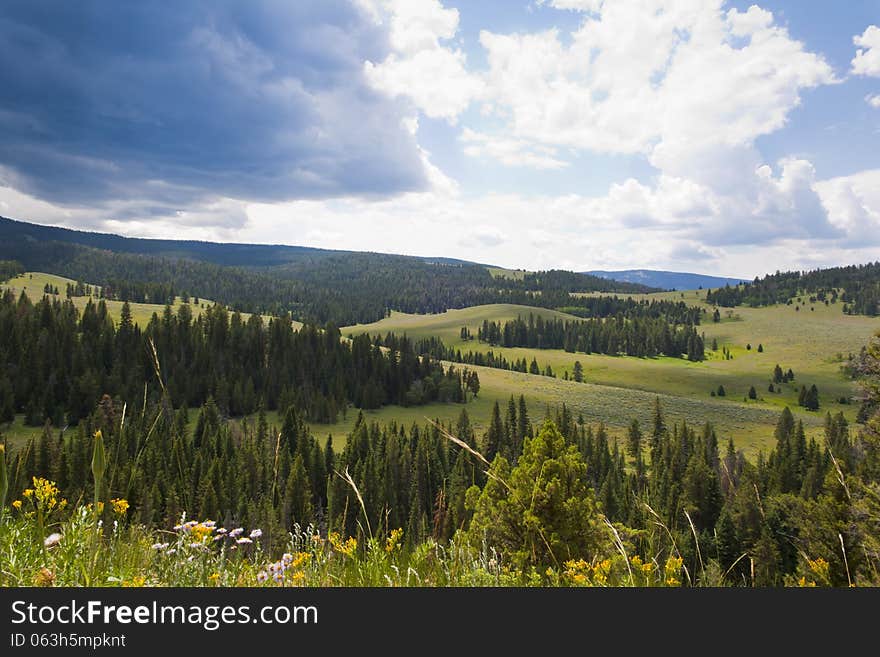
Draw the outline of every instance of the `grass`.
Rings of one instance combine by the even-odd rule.
[[[510,304],[491,304],[423,316],[396,312],[378,322],[344,327],[342,335],[404,333],[415,339],[434,336],[463,351],[493,351],[511,360],[536,358],[541,366],[551,365],[558,379],[478,367],[482,387],[478,398],[466,404],[436,403],[418,407],[391,406],[363,412],[369,421],[423,424],[426,417],[453,423],[465,407],[479,433],[487,427],[495,401],[505,406],[510,396],[525,395],[533,420],[541,419],[546,411],[566,403],[576,417],[581,413],[587,422],[606,422],[614,435],[620,436],[634,417],[644,424],[650,419],[655,397],[659,395],[670,420],[684,420],[697,424],[712,421],[723,440],[730,437],[751,456],[771,446],[773,425],[786,405],[804,422],[808,435],[819,436],[826,411],[841,412],[852,422],[858,406],[838,403],[837,398],[853,396],[855,385],[840,373],[841,360],[858,351],[880,327],[880,319],[842,314],[840,305],[786,306],[722,310],[722,322],[711,322],[712,308],[704,303],[705,290],[692,291],[626,295],[636,299],[682,300],[708,310],[701,330],[705,333],[708,359],[700,364],[667,357],[644,359],[567,353],[561,350],[491,347],[475,340],[461,341],[460,329],[466,325],[475,335],[483,320],[506,321],[531,313],[545,318],[578,319],[570,315],[551,310]],[[6,286],[39,299],[47,282],[63,291],[69,279],[33,271],[10,281]],[[335,449],[342,449],[359,411],[351,409],[334,424],[312,424],[313,433],[323,441],[330,434]],[[20,416],[12,425],[0,426],[12,449],[40,433],[40,427],[25,427]],[[820,390],[821,411],[807,412],[796,405],[800,385],[814,385]],[[772,394],[767,389],[777,362],[785,370],[792,368],[797,378]],[[142,325],[165,306],[131,303],[134,320]],[[564,373],[571,373],[576,359],[584,366],[585,384],[562,380]],[[122,303],[107,301],[111,317],[118,318]],[[267,418],[271,426],[280,427],[282,418],[271,412]],[[721,398],[709,394],[723,384],[728,396]],[[750,385],[758,391],[758,400],[746,400]],[[721,348],[728,347],[734,358],[723,360]],[[82,296],[73,302],[82,309],[88,300]],[[715,338],[719,352],[708,350]]]
[[[484,427],[495,399],[505,404],[510,395],[525,394],[533,414],[565,402],[576,415],[582,412],[587,422],[603,421],[619,433],[633,418],[648,421],[654,397],[659,395],[669,416],[695,423],[712,422],[723,438],[730,437],[750,455],[771,446],[773,427],[780,411],[788,405],[813,436],[819,436],[826,411],[841,412],[852,422],[858,405],[837,403],[838,398],[853,396],[856,386],[841,373],[842,361],[851,353],[856,353],[880,327],[880,319],[842,314],[840,305],[813,304],[795,311],[795,305],[723,310],[720,323],[711,322],[712,308],[704,303],[705,291],[693,291],[630,295],[637,299],[683,300],[708,310],[701,331],[705,333],[708,360],[698,363],[670,357],[647,359],[566,353],[561,350],[493,347],[475,340],[461,341],[460,328],[465,325],[475,334],[483,320],[503,321],[530,313],[572,319],[570,315],[536,308],[501,304],[474,307],[432,315],[410,315],[398,312],[376,323],[344,328],[345,334],[397,332],[416,338],[438,336],[449,346],[465,351],[491,351],[512,360],[536,358],[542,368],[549,364],[560,380],[485,368],[477,368],[482,383],[479,401],[468,408],[476,424]],[[819,388],[821,405],[819,413],[806,411],[796,405],[801,384]],[[792,368],[796,379],[772,394],[767,390],[777,363],[785,370]],[[576,359],[584,368],[585,385],[561,380],[565,372],[571,373]],[[429,407],[422,409],[450,420],[457,412]],[[401,412],[390,407],[377,412],[378,419],[387,419]],[[728,394],[722,398],[710,396],[722,384]],[[750,386],[757,388],[758,400],[746,400]],[[720,353],[727,346],[734,358],[726,361]],[[713,339],[717,340],[718,352],[710,351]],[[760,343],[764,353],[756,351]]]
[[[430,538],[417,545],[408,545],[403,530],[397,529],[375,537],[342,537],[332,532],[322,535],[313,528],[296,526],[282,536],[284,553],[273,554],[262,548],[268,536],[242,527],[242,536],[254,536],[253,542],[241,543],[218,530],[221,526],[209,521],[182,521],[174,530],[151,529],[129,520],[126,512],[115,513],[96,540],[92,512],[88,506],[78,506],[65,517],[55,513],[47,527],[38,527],[33,511],[0,512],[0,587],[36,586],[41,587],[280,587],[553,586],[676,586],[683,577],[681,560],[673,559],[643,567],[637,580],[629,576],[630,568],[624,557],[614,555],[593,565],[584,560],[567,562],[562,568],[542,572],[513,569],[493,548],[474,549],[463,542],[440,543]],[[670,572],[679,578],[670,583]]]
[[[538,317],[569,320],[577,320],[575,316],[549,309],[511,304],[490,304],[460,309],[452,309],[442,313],[422,315],[392,311],[390,316],[373,323],[352,325],[341,329],[344,335],[356,335],[364,332],[383,335],[389,332],[400,334],[406,333],[410,337],[415,339],[436,336],[450,344],[460,339],[460,329],[466,325],[474,335],[484,320],[501,322],[515,319],[519,316],[526,316],[531,313]],[[469,346],[476,343],[468,342]]]
[[[518,269],[513,270],[500,267],[487,267],[487,269],[493,278],[497,278],[508,279],[518,281],[524,280],[526,273],[529,273],[526,270]]]
[[[74,280],[57,275],[40,272],[28,272],[8,281],[1,287],[11,289],[17,297],[23,290],[32,301],[40,300],[44,295],[44,289],[47,284],[58,288],[60,293],[57,298],[66,299],[65,292],[67,283],[77,283]],[[154,313],[161,317],[165,309],[165,304],[130,303],[133,322],[144,328],[150,321]],[[81,311],[85,308],[90,299],[97,304],[100,286],[93,286],[95,297],[87,296],[75,297],[71,299],[75,306]],[[119,321],[123,302],[112,300],[105,300],[110,317],[115,321]],[[198,317],[204,309],[214,304],[212,300],[199,298],[199,305],[191,304],[194,317]],[[176,297],[171,310],[176,311],[183,303],[181,297]],[[250,317],[250,313],[240,313],[244,322]],[[293,322],[295,328],[299,328],[301,323]],[[268,321],[268,316],[264,316],[264,321]]]

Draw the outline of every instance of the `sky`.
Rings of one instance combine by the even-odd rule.
[[[765,273],[876,261],[880,252],[880,0],[815,1],[631,0],[185,0],[158,2],[5,0],[0,12],[0,215],[27,221],[140,237],[279,244],[449,257],[523,269],[667,269],[751,278]]]

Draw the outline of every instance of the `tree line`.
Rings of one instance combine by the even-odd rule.
[[[283,550],[293,523],[323,533],[382,536],[402,527],[408,549],[418,549],[427,539],[444,544],[451,539],[489,546],[514,567],[539,573],[575,559],[603,559],[617,550],[658,560],[679,558],[692,581],[764,586],[817,582],[845,587],[849,582],[870,581],[880,553],[873,521],[880,478],[880,436],[876,417],[854,434],[842,415],[827,415],[823,442],[810,439],[787,408],[779,416],[773,449],[750,463],[730,440],[723,449],[711,424],[696,428],[684,421],[669,423],[658,400],[650,423],[644,427],[634,420],[620,442],[602,425],[588,425],[562,405],[535,425],[523,397],[494,405],[487,429],[478,436],[464,408],[456,423],[405,426],[392,422],[383,426],[359,416],[341,451],[311,435],[303,416],[290,406],[279,429],[268,425],[262,411],[254,421],[226,422],[212,399],[203,406],[192,429],[186,408],[174,411],[165,398],[146,413],[125,411],[125,406],[105,395],[95,411],[74,430],[60,433],[47,424],[41,436],[18,451],[10,463],[11,490],[21,490],[34,475],[51,477],[69,500],[89,494],[88,465],[92,433],[102,431],[108,456],[106,497],[125,497],[131,506],[130,518],[151,526],[170,527],[185,509],[190,517],[215,519],[224,526],[260,526],[266,550]],[[609,539],[608,526],[617,535],[618,547]]]
[[[306,325],[295,331],[289,316],[265,320],[253,314],[247,320],[215,304],[195,316],[189,303],[180,305],[174,312],[168,305],[143,328],[133,323],[129,304],[123,304],[119,323],[112,322],[104,301],[88,302],[81,314],[71,301],[45,296],[35,304],[23,292],[17,300],[8,289],[0,298],[0,420],[9,420],[14,413],[23,412],[28,424],[39,425],[49,418],[56,427],[87,417],[102,393],[139,405],[146,394],[153,398],[166,394],[172,407],[199,407],[212,397],[223,415],[251,414],[262,404],[268,409],[286,409],[293,404],[311,422],[332,422],[350,405],[368,409],[388,404],[415,405],[437,400],[464,402],[478,382],[477,373],[443,366],[436,360],[416,354],[412,342],[403,337],[390,349],[383,349],[364,334],[346,342],[334,326]]]
[[[648,292],[652,288],[571,272],[537,272],[519,280],[493,277],[485,266],[467,262],[386,254],[337,252],[293,247],[269,247],[132,239],[45,227],[0,218],[0,258],[16,259],[28,270],[50,272],[106,288],[106,299],[169,303],[172,290],[213,300],[240,312],[278,315],[289,312],[298,320],[321,324],[331,322],[338,326],[377,321],[395,310],[414,313],[435,313],[454,308],[493,303],[509,303],[551,308],[562,306],[580,308],[589,314],[594,303],[573,292]]]
[[[708,291],[706,297],[707,303],[728,307],[747,305],[755,307],[788,303],[798,296],[807,296],[811,303],[835,304],[842,301],[842,309],[844,313],[876,316],[880,310],[880,261],[861,265],[856,265],[800,272],[800,271],[777,272],[734,287],[727,286]]]
[[[675,325],[661,317],[637,317],[630,319],[621,314],[603,319],[593,319],[577,321],[537,317],[531,313],[527,319],[521,317],[505,322],[484,320],[477,333],[477,339],[488,344],[506,347],[524,347],[540,349],[563,349],[568,352],[592,353],[644,357],[663,355],[678,357],[685,355],[691,362],[705,359],[705,348],[703,338],[698,334],[694,325]]]

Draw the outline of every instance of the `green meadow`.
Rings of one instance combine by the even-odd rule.
[[[343,328],[344,335],[366,332],[379,336],[391,332],[417,338],[434,335],[460,351],[492,351],[510,360],[535,358],[542,368],[550,364],[558,379],[477,367],[482,385],[478,402],[469,405],[469,411],[479,425],[485,423],[495,399],[505,403],[510,395],[525,394],[533,414],[565,402],[577,418],[580,413],[587,422],[603,422],[620,434],[633,418],[646,423],[657,395],[670,418],[698,423],[711,421],[723,438],[730,437],[750,455],[771,445],[773,427],[780,411],[788,405],[812,435],[819,435],[826,411],[840,412],[853,421],[858,404],[838,402],[841,398],[852,400],[857,388],[840,370],[845,358],[858,351],[880,327],[880,319],[843,315],[840,304],[794,304],[760,308],[721,309],[721,322],[712,322],[712,308],[704,303],[704,290],[626,296],[647,299],[680,299],[707,309],[701,330],[705,335],[708,359],[698,363],[667,357],[649,359],[568,353],[564,351],[521,348],[503,348],[460,338],[460,329],[466,325],[474,335],[483,320],[503,321],[531,313],[545,317],[577,318],[554,311],[515,305],[486,305],[432,315],[394,314],[376,323]],[[797,406],[799,386],[815,384],[820,391],[820,412],[809,412]],[[768,392],[775,364],[794,372],[795,380]],[[562,380],[571,371],[576,360],[584,367],[584,383]],[[456,412],[428,407],[418,410],[450,418]],[[727,393],[723,398],[710,395],[721,385]],[[395,410],[387,407],[376,414],[390,418]],[[749,387],[754,386],[759,399],[748,400]],[[733,359],[722,356],[726,347]],[[714,339],[719,350],[710,350]]]
[[[712,308],[704,303],[705,290],[627,296],[639,299],[675,299],[706,308],[701,330],[705,335],[707,360],[697,363],[665,356],[651,359],[568,353],[564,351],[497,347],[459,337],[462,326],[475,333],[484,320],[505,321],[528,315],[575,320],[574,316],[552,310],[508,304],[491,304],[423,316],[396,312],[379,322],[343,327],[343,335],[398,333],[416,339],[435,336],[462,352],[491,350],[511,361],[536,359],[542,368],[550,364],[557,378],[475,366],[481,381],[480,394],[466,404],[437,403],[416,407],[389,406],[363,413],[369,421],[423,424],[429,418],[453,423],[465,407],[478,431],[487,427],[495,401],[504,407],[511,396],[524,395],[534,421],[566,404],[574,416],[592,424],[604,422],[613,435],[621,436],[633,418],[645,425],[651,418],[655,397],[659,397],[669,421],[712,422],[723,441],[730,437],[751,456],[771,446],[773,427],[780,411],[788,405],[813,436],[820,435],[826,411],[840,412],[853,421],[858,405],[838,401],[853,398],[857,388],[840,370],[849,354],[856,353],[880,327],[880,319],[843,315],[840,305],[797,303],[766,308],[721,309],[722,321],[712,322]],[[16,295],[24,291],[32,298],[41,298],[46,283],[58,288],[63,299],[67,278],[33,271],[6,283]],[[340,450],[360,411],[350,408],[335,424],[314,424],[311,429],[323,442],[329,434]],[[40,433],[40,428],[26,427],[21,416],[1,430],[13,447]],[[797,406],[799,386],[815,384],[820,391],[820,412],[809,412]],[[164,312],[163,305],[130,303],[135,322],[144,326],[154,314]],[[768,390],[775,364],[795,372],[795,381]],[[584,383],[565,380],[577,360],[584,369]],[[122,302],[106,301],[112,319],[118,320]],[[282,418],[273,412],[268,415],[269,425],[280,426]],[[202,299],[192,310],[197,315],[212,302]],[[80,310],[88,303],[89,297],[74,297],[73,302]],[[710,395],[721,385],[726,391],[724,398]],[[754,386],[759,399],[748,400],[749,387]],[[733,359],[725,359],[721,353],[726,347]],[[710,350],[714,339],[719,350]]]
[[[23,291],[33,300],[39,300],[44,294],[44,289],[47,284],[58,288],[60,293],[56,298],[65,299],[66,284],[77,282],[61,276],[39,272],[26,272],[25,274],[7,281],[1,288],[10,288],[17,297]],[[141,326],[146,326],[154,314],[161,316],[165,309],[164,304],[130,303],[133,322]],[[95,296],[74,296],[71,300],[80,311],[87,305],[90,299],[97,303],[100,290],[100,286],[92,286]],[[110,317],[116,322],[120,318],[123,301],[105,300]],[[199,298],[199,304],[191,304],[194,317],[199,316],[204,309],[214,304],[212,300]],[[181,297],[176,297],[171,309],[175,311],[183,304]],[[242,318],[246,320],[250,317],[250,313],[241,313]],[[302,323],[294,322],[295,327],[300,327]]]

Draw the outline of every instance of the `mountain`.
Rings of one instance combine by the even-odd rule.
[[[575,295],[582,292],[640,293],[652,291],[650,287],[566,271],[532,272],[518,280],[494,278],[486,265],[440,257],[431,258],[366,252],[336,251],[297,246],[238,244],[132,238],[32,224],[0,217],[0,260],[16,261],[24,270],[51,273],[101,286],[120,300],[161,303],[181,293],[208,298],[244,312],[268,314],[292,313],[295,319],[341,326],[378,321],[394,310],[409,313],[440,313],[448,309],[495,303],[507,303],[552,308],[587,308],[592,301]]]
[[[613,271],[594,270],[582,273],[622,282],[636,283],[656,288],[682,290],[704,288],[702,289],[721,287],[728,285],[734,286],[749,279],[743,279],[713,276],[693,273],[656,270],[637,269]]]

